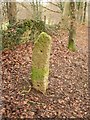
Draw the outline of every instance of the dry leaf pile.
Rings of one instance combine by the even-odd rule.
[[[89,106],[88,85],[88,46],[87,35],[86,30],[87,30],[85,26],[81,26],[81,27],[77,29],[77,34],[79,31],[79,33],[76,40],[77,50],[76,52],[72,52],[67,49],[67,41],[68,37],[66,33],[62,31],[61,33],[61,37],[57,36],[52,36],[53,39],[51,56],[50,61],[50,68],[49,83],[49,87],[45,96],[41,93],[33,89],[31,89],[30,76],[31,65],[32,49],[33,46],[31,42],[30,43],[17,46],[15,50],[6,50],[2,52],[2,86],[3,84],[2,91],[2,95],[1,97],[3,104],[1,111],[3,115],[3,117],[16,118],[69,118],[87,118],[89,115]],[[23,89],[28,90],[26,91],[31,90],[25,94],[21,94]]]

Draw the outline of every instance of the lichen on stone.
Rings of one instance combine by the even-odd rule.
[[[43,93],[45,93],[47,88],[48,88],[48,83],[49,67],[49,62],[51,47],[51,38],[47,33],[43,32],[38,36],[38,37],[36,41],[35,41],[32,57],[32,71],[31,75],[33,87],[38,90],[42,92]]]

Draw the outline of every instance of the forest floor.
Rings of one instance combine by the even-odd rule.
[[[2,90],[2,94],[1,98],[3,103],[2,109],[0,111],[3,115],[3,117],[6,117],[14,119],[15,118],[32,118],[32,120],[36,118],[48,118],[54,118],[54,120],[60,118],[89,118],[89,105],[88,84],[88,34],[87,27],[84,25],[77,27],[77,33],[76,42],[77,50],[76,52],[72,52],[67,49],[68,35],[65,31],[60,31],[60,36],[58,35],[53,35],[52,38],[53,42],[52,45],[52,49],[50,61],[49,86],[45,95],[39,92],[32,88],[31,87],[31,83],[27,82],[30,81],[31,66],[32,50],[33,46],[31,42],[30,43],[17,46],[15,50],[6,50],[2,52],[2,86],[3,84]],[[25,84],[30,91],[25,94],[22,94],[22,86],[24,90],[24,88]]]

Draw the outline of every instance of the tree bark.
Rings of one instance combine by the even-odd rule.
[[[83,22],[85,22],[86,15],[86,11],[87,3],[86,1],[84,4],[83,16]]]
[[[7,11],[7,16],[10,24],[12,24],[16,22],[16,13],[17,15],[16,6],[16,2],[8,2],[6,3]]]
[[[75,51],[76,50],[75,43],[76,30],[75,23],[75,3],[74,2],[70,2],[70,25],[69,34],[68,47],[71,51]]]
[[[41,2],[37,0],[33,0],[31,4],[32,5],[33,15],[33,20],[41,20],[42,16],[42,9]]]

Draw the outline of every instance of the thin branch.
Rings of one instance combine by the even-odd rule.
[[[29,11],[30,11],[29,8],[26,7],[23,3],[19,3],[20,5]]]
[[[51,4],[55,6],[59,7],[59,5],[52,2],[48,2]]]
[[[49,3],[59,8],[61,11],[62,13],[62,10],[60,4],[61,3],[54,4],[56,3],[50,2]]]
[[[46,7],[41,5],[42,7],[52,12],[59,13],[60,14],[62,12],[56,11],[55,11]]]

